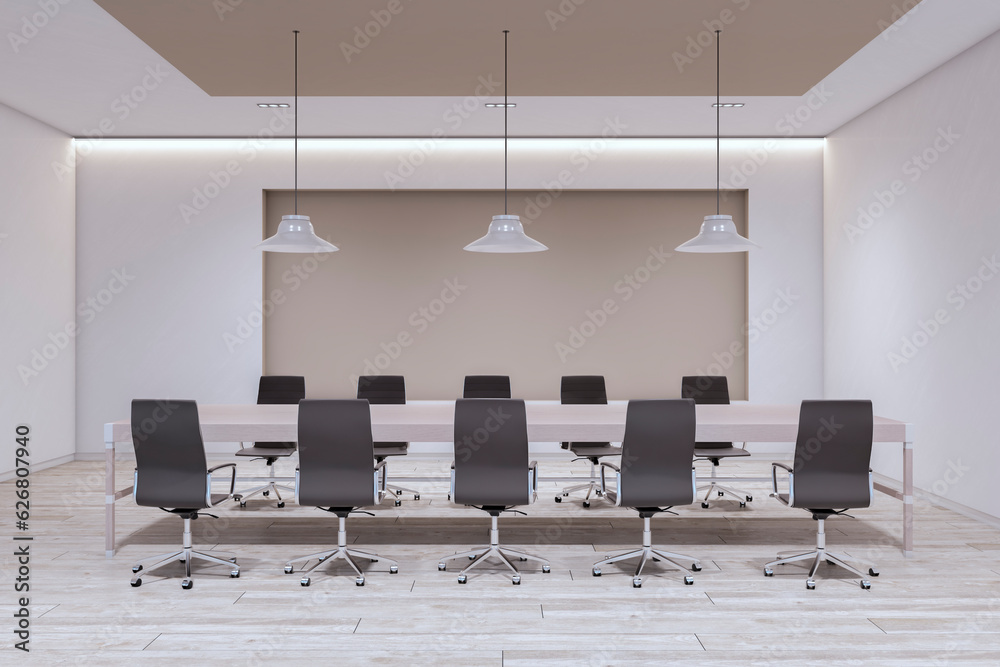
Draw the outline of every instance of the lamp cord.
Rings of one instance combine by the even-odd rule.
[[[507,45],[509,30],[504,30],[504,123],[504,214],[507,215],[508,211],[508,124],[507,118],[508,110],[508,91],[507,87],[508,51]]]
[[[721,171],[720,148],[721,123],[720,120],[721,109],[720,94],[720,80],[721,76],[720,57],[720,40],[721,30],[716,30],[717,42],[717,99],[716,103],[717,117],[717,216],[721,211]]]
[[[298,197],[297,176],[298,172],[297,157],[298,140],[297,131],[297,115],[298,93],[298,38],[299,30],[293,30],[294,36],[294,105],[295,107],[293,116],[294,124],[294,214],[298,215],[297,206]]]

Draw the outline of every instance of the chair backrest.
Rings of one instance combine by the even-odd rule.
[[[296,404],[305,397],[305,380],[303,376],[260,376],[257,404]],[[296,446],[294,442],[256,442],[255,445],[260,448],[287,448]]]
[[[871,400],[805,400],[801,403],[794,459],[794,497],[793,506],[808,509],[842,509],[868,507],[871,502],[869,475],[873,435],[873,409]]]
[[[560,395],[562,404],[607,404],[607,395],[604,375],[589,375],[585,376],[562,376]]]
[[[296,404],[305,397],[305,378],[301,376],[260,376],[257,404]]]
[[[492,398],[511,399],[511,394],[510,380],[509,376],[491,375],[471,375],[465,377],[463,396],[465,398]]]
[[[682,380],[681,397],[693,399],[696,404],[730,404],[727,376],[683,376]],[[714,449],[729,448],[733,446],[733,442],[697,442],[696,447],[704,449]]]
[[[696,423],[695,402],[691,399],[633,400],[628,403],[624,438],[622,444],[620,504],[629,507],[661,507],[690,504],[694,499],[694,487],[692,475]]]
[[[369,506],[375,503],[374,456],[371,429],[371,415],[368,401],[359,399],[321,400],[300,400],[298,412],[298,435],[299,473],[297,494],[300,505],[321,507],[348,508]]]
[[[456,399],[454,426],[455,482],[454,501],[459,504],[493,506],[527,505],[531,502],[528,474],[528,444],[525,405],[523,400],[481,398],[483,399]]]
[[[136,485],[134,493],[135,502],[139,505],[175,509],[201,509],[207,507],[207,464],[196,402],[189,400],[168,400],[136,399],[131,402],[131,428],[136,460]]]
[[[373,376],[360,376],[358,382],[357,399],[368,399],[370,404],[405,404],[405,384],[403,376],[395,375],[377,375]]]

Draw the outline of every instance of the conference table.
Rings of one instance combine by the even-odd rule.
[[[799,405],[761,405],[749,403],[735,403],[728,405],[697,405],[696,440],[704,442],[728,441],[743,442],[791,443],[796,441],[799,411]],[[613,401],[605,405],[563,405],[555,401],[525,401],[529,442],[601,441],[620,442],[624,436],[627,401]],[[203,441],[208,442],[276,442],[297,440],[297,405],[198,405]],[[454,400],[423,401],[417,400],[401,405],[371,405],[373,440],[387,442],[452,442],[454,437]],[[894,443],[903,447],[902,492],[880,482],[875,489],[903,500],[903,554],[909,557],[913,551],[913,424],[875,416],[872,440],[876,443]],[[115,525],[115,503],[132,493],[132,487],[116,490],[115,473],[116,444],[132,443],[130,422],[126,419],[104,424],[106,454],[106,557],[112,558],[116,548]],[[164,410],[169,411],[169,401],[164,400]]]

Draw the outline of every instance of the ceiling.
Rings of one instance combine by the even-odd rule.
[[[242,0],[228,5],[197,0],[95,0],[105,10],[210,96],[277,96],[293,94],[293,29],[300,29],[300,94],[319,96],[464,96],[472,93],[482,77],[495,82],[502,95],[503,63],[503,29],[510,29],[510,90],[522,96],[685,96],[714,94],[716,67],[714,28],[723,29],[727,59],[722,81],[727,94],[742,96],[801,96],[889,26],[895,0],[772,0],[762,3],[741,0],[604,0],[549,2],[534,0],[473,0],[316,2],[312,0]]]
[[[77,137],[248,137],[274,130],[279,137],[292,134],[289,111],[257,109],[256,102],[291,102],[292,28],[301,30],[299,132],[304,137],[483,137],[503,134],[502,112],[482,105],[503,98],[502,85],[478,90],[480,76],[493,83],[503,79],[503,28],[510,29],[510,95],[517,108],[510,111],[510,136],[598,136],[613,126],[623,137],[710,136],[715,132],[713,22],[722,20],[722,99],[744,101],[747,107],[722,111],[723,136],[824,136],[999,29],[1000,3],[995,0],[924,0],[892,24],[914,0],[527,0],[437,0],[433,3],[396,0],[321,2],[300,0],[81,0],[53,2],[48,16],[37,0],[5,0],[0,7],[0,29],[10,48],[0,48],[0,102]],[[367,27],[375,36],[347,61],[343,47]],[[689,48],[688,38],[708,45],[701,54],[691,46],[691,62],[676,63],[673,55]],[[381,10],[384,27],[367,25]]]

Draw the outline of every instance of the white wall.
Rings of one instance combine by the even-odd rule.
[[[14,437],[17,424],[27,424],[31,430],[29,443],[32,463],[38,466],[66,461],[75,452],[75,341],[71,334],[76,321],[74,294],[75,239],[75,179],[71,168],[59,178],[51,167],[52,162],[65,163],[72,150],[73,140],[65,134],[0,104],[0,217],[0,312],[4,313],[3,342],[0,346],[0,437],[3,441],[0,477],[9,476],[14,469]]]
[[[261,298],[262,260],[253,246],[261,239],[263,189],[291,188],[291,142],[247,140],[109,140],[90,146],[78,169],[78,299],[105,287],[114,269],[125,270],[130,282],[82,333],[79,339],[77,449],[83,454],[100,452],[102,423],[127,417],[130,398],[148,396],[189,397],[205,403],[254,402],[262,352],[261,327],[252,328],[245,343],[230,350],[223,335],[236,333],[240,320],[251,320]],[[723,179],[749,189],[749,235],[765,248],[752,253],[749,264],[749,313],[753,322],[749,357],[719,349],[720,367],[703,370],[724,372],[732,364],[749,363],[750,399],[759,402],[792,402],[822,395],[822,140],[789,139],[775,141],[725,140],[723,154]],[[543,188],[566,170],[572,189],[711,189],[715,180],[715,146],[712,140],[511,140],[510,187]],[[386,172],[397,172],[402,160],[423,163],[397,187],[439,189],[502,187],[502,142],[495,140],[313,140],[300,142],[300,188],[387,189]],[[484,233],[486,222],[470,221],[469,239]],[[749,174],[744,185],[732,169]],[[691,220],[692,237],[702,220]],[[228,165],[235,176],[221,177]],[[362,246],[341,252],[366,252]]]
[[[848,124],[828,138],[825,162],[825,374],[827,396],[872,396],[878,413],[916,423],[915,482],[920,488],[994,516],[1000,516],[1000,500],[995,491],[995,474],[1000,462],[1000,432],[988,417],[1000,403],[1000,353],[1000,277],[995,263],[1000,257],[1000,223],[996,193],[1000,139],[995,118],[1000,99],[1000,33],[991,36]],[[878,471],[899,479],[899,452],[875,456]]]

